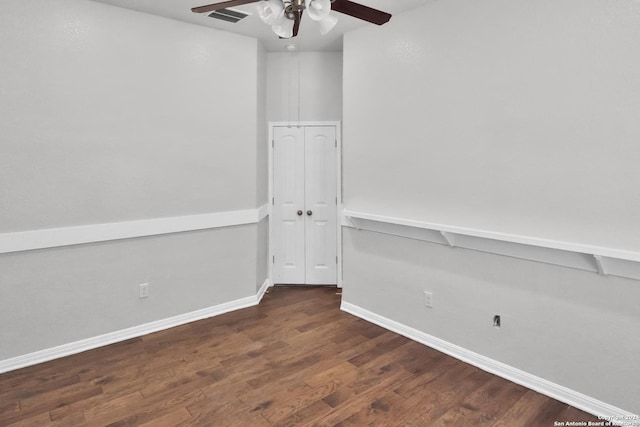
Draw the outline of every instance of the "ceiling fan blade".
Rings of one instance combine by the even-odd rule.
[[[296,15],[294,23],[293,30],[292,38],[297,36],[298,34],[299,29],[302,17],[302,10],[296,12]]]
[[[191,11],[195,13],[204,13],[225,8],[233,7],[256,2],[262,0],[230,0],[222,2],[213,4],[197,7],[192,8]]]
[[[389,21],[392,15],[388,13],[375,9],[347,0],[335,0],[331,5],[332,10],[379,25],[381,25]]]

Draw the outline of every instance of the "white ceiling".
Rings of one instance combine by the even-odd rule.
[[[303,17],[298,37],[288,40],[281,40],[271,31],[270,27],[262,23],[257,15],[255,3],[232,8],[252,15],[234,24],[210,18],[205,14],[196,14],[189,10],[193,7],[221,2],[216,0],[93,0],[103,3],[191,23],[258,38],[268,51],[284,51],[288,44],[294,43],[299,51],[342,51],[342,37],[344,33],[364,25],[375,25],[343,14],[332,12],[339,18],[339,22],[331,32],[324,36],[320,35],[317,22]],[[400,13],[420,6],[434,0],[359,0],[355,2],[393,14]]]

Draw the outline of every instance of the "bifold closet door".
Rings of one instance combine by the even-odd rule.
[[[288,127],[275,127],[274,131],[273,162],[273,232],[273,266],[274,284],[304,284],[306,279],[305,244],[305,221],[304,202],[305,194],[304,169],[305,165],[304,128]]]
[[[337,210],[336,175],[336,142],[335,127],[305,127],[305,230],[306,266],[305,271],[307,284],[337,284]]]
[[[319,126],[315,127],[274,127],[273,168],[273,244],[274,284],[335,284],[337,280],[337,242],[336,139],[335,126]]]

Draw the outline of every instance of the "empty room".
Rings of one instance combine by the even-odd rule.
[[[336,426],[640,426],[640,0],[607,0],[1,0],[0,13],[0,426]]]

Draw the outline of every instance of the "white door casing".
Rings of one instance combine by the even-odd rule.
[[[275,284],[338,284],[337,262],[338,258],[338,216],[337,177],[338,166],[336,125],[296,127],[276,126],[272,128],[273,145],[272,150],[272,193],[273,201],[271,221],[271,244],[273,258],[272,279]]]

